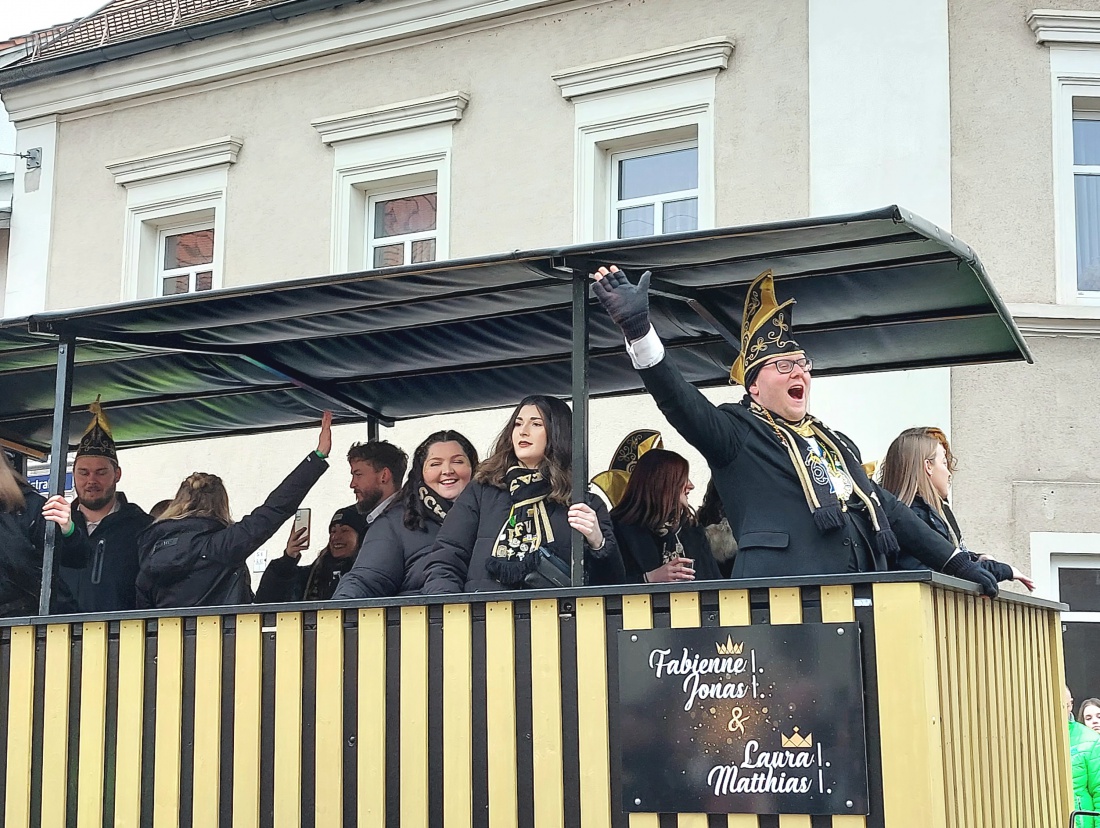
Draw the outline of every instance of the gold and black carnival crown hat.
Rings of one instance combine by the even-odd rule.
[[[112,436],[110,427],[100,402],[98,395],[96,399],[89,407],[89,411],[93,414],[93,418],[86,429],[77,447],[76,457],[87,456],[96,456],[105,457],[117,463],[116,447]]]
[[[790,334],[791,328],[790,309],[795,303],[794,298],[780,304],[775,300],[772,270],[767,270],[759,275],[750,285],[746,298],[741,331],[741,352],[730,369],[730,382],[747,388],[746,378],[750,376],[754,368],[770,358],[780,355],[792,355],[804,352]]]
[[[609,469],[596,475],[591,481],[603,491],[613,507],[618,505],[624,494],[632,472],[640,457],[651,449],[663,447],[662,437],[659,431],[642,429],[631,432],[621,442],[615,452]]]

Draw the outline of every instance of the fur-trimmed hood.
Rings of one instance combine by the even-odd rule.
[[[732,534],[731,528],[727,519],[723,518],[720,523],[709,525],[704,527],[706,539],[712,554],[716,561],[721,562],[731,561],[736,555],[739,548]]]

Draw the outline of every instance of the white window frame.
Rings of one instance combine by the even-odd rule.
[[[366,225],[364,231],[367,240],[365,260],[367,269],[374,268],[374,256],[376,248],[392,246],[401,243],[404,250],[403,265],[412,264],[412,242],[435,239],[436,245],[435,261],[440,260],[439,249],[438,182],[433,176],[418,187],[411,181],[404,189],[381,189],[368,191],[365,218]],[[436,215],[436,225],[435,229],[378,238],[374,237],[375,209],[378,203],[391,200],[426,195],[435,193],[437,202]]]
[[[243,144],[241,140],[229,136],[209,142],[110,163],[106,168],[114,175],[116,184],[125,187],[127,194],[121,299],[128,300],[160,296],[162,291],[160,238],[163,230],[191,224],[203,224],[214,229],[213,291],[223,286],[226,233],[225,228],[229,171]]]
[[[1054,98],[1053,127],[1055,234],[1057,285],[1057,303],[1062,304],[1100,306],[1100,291],[1081,291],[1078,287],[1077,243],[1076,224],[1077,219],[1074,175],[1079,172],[1094,172],[1100,175],[1100,167],[1075,165],[1073,147],[1073,123],[1075,116],[1074,98],[1090,98],[1100,103],[1100,50],[1097,50],[1096,77],[1055,74],[1053,93]]]
[[[699,196],[699,187],[686,190],[673,191],[627,199],[619,199],[618,195],[620,182],[619,163],[623,161],[686,149],[699,148],[696,140],[687,140],[668,143],[648,144],[640,148],[622,149],[609,152],[610,178],[608,222],[607,235],[610,240],[618,237],[618,214],[619,210],[652,205],[654,209],[654,217],[655,235],[661,235],[666,232],[663,227],[663,208],[666,203],[693,198],[698,202]]]
[[[334,172],[332,217],[331,273],[354,272],[374,268],[368,227],[372,197],[423,186],[434,180],[437,205],[436,262],[450,257],[451,162],[454,124],[460,120],[470,98],[465,93],[453,92],[347,114],[316,119],[312,123],[324,143],[334,148]]]
[[[195,288],[195,280],[198,273],[209,271],[217,273],[213,259],[210,263],[177,268],[164,268],[165,242],[169,236],[206,230],[214,230],[214,247],[216,248],[218,239],[213,214],[208,221],[173,221],[158,226],[157,247],[158,267],[157,296],[164,296],[163,283],[166,278],[172,278],[186,275],[189,281],[187,293],[199,293]],[[200,291],[205,293],[210,291]]]
[[[715,227],[714,126],[716,77],[727,67],[734,43],[721,37],[556,72],[553,77],[564,97],[574,103],[575,131],[574,241],[579,242],[605,241],[616,235],[612,217],[613,194],[611,157],[614,153],[690,140],[698,146],[699,179],[698,198],[698,230]]]
[[[1059,585],[1058,572],[1059,568],[1100,569],[1100,533],[1031,532],[1030,536],[1031,558],[1031,570],[1035,584],[1035,596],[1055,601],[1059,601]],[[1100,622],[1100,612],[1067,612],[1060,617],[1067,622]]]

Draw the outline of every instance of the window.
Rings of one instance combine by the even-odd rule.
[[[716,77],[728,64],[734,44],[720,37],[566,70],[553,75],[564,97],[574,103],[575,129],[575,242],[585,242],[704,229],[715,226],[714,183],[714,118]]]
[[[167,296],[210,290],[213,286],[213,272],[215,229],[211,226],[186,226],[160,231],[158,245],[161,268],[159,275],[160,295]]]
[[[368,267],[379,268],[436,261],[438,226],[437,193],[433,188],[383,193],[369,197],[367,214],[368,228]]]
[[[1078,297],[1091,296],[1100,297],[1100,98],[1087,98],[1075,97],[1072,127],[1073,160],[1072,167],[1075,210],[1075,287]]]
[[[453,127],[461,118],[470,98],[461,91],[445,94],[312,121],[323,142],[334,149],[332,271],[343,272],[445,260],[449,254],[449,220],[450,164]]]
[[[610,160],[612,167],[612,222],[618,239],[695,230],[699,223],[699,190],[698,147],[694,144],[666,146],[611,154]]]
[[[1030,536],[1032,573],[1035,581],[1036,596],[1064,602],[1070,609],[1062,614],[1063,647],[1065,655],[1066,681],[1077,703],[1085,698],[1100,694],[1100,659],[1096,658],[1098,636],[1100,636],[1100,534],[1084,533],[1032,532]]]
[[[216,141],[107,164],[118,184],[127,188],[127,204],[122,299],[177,295],[221,288],[226,199],[229,167],[235,162],[242,143],[239,139],[228,137]]]

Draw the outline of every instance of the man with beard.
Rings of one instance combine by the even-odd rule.
[[[73,594],[78,612],[133,610],[136,604],[135,584],[138,571],[137,535],[153,521],[140,507],[130,502],[116,489],[122,473],[117,461],[116,449],[106,417],[97,399],[90,409],[94,415],[77,448],[73,473],[77,499],[73,505],[72,520],[87,546],[86,565],[80,568],[58,567],[59,576]]]
[[[997,595],[996,579],[923,522],[905,505],[866,477],[856,445],[809,414],[812,360],[791,335],[790,309],[793,300],[777,304],[770,270],[749,285],[743,314],[739,356],[730,370],[730,381],[747,391],[742,401],[715,406],[665,358],[664,347],[650,323],[648,301],[649,272],[635,286],[616,268],[599,268],[594,292],[624,336],[631,359],[650,394],[673,427],[706,458],[739,549],[731,574],[735,578],[830,574],[886,570],[890,561],[903,549],[933,570],[975,582],[988,595]]]
[[[350,467],[351,478],[350,487],[355,494],[356,500],[355,508],[364,518],[368,527],[385,510],[402,486],[408,463],[408,456],[403,450],[386,441],[378,440],[352,444],[347,456]]]

